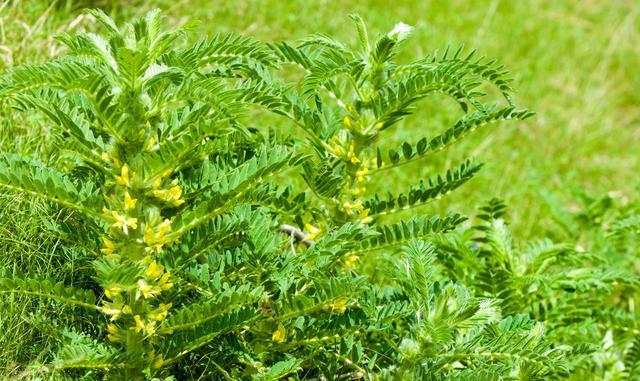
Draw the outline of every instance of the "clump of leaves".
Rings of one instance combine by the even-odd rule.
[[[505,221],[506,206],[495,198],[482,208],[478,218],[480,222],[475,228],[439,237],[436,244],[444,270],[449,276],[470,287],[477,296],[496,298],[503,313],[511,315],[522,314],[543,325],[548,339],[556,350],[565,350],[567,375],[569,379],[608,380],[632,380],[639,375],[637,346],[639,338],[637,311],[640,281],[638,270],[627,264],[638,260],[632,256],[621,262],[619,256],[611,256],[611,248],[621,242],[620,228],[631,217],[625,212],[612,223],[609,233],[604,229],[592,233],[597,240],[584,247],[577,243],[556,243],[547,238],[533,241],[520,245],[514,240]],[[625,253],[627,249],[617,246],[619,253]],[[602,238],[607,236],[608,244],[602,245]]]
[[[285,42],[273,45],[283,62],[294,64],[304,69],[304,74],[298,85],[299,91],[292,100],[292,115],[298,116],[298,123],[311,138],[303,142],[314,154],[314,159],[304,163],[304,177],[310,187],[323,203],[319,215],[329,225],[359,220],[367,224],[380,217],[424,205],[445,195],[465,183],[475,175],[481,165],[469,159],[440,175],[421,180],[409,187],[407,192],[385,196],[367,194],[367,188],[370,181],[404,165],[429,158],[483,126],[505,119],[522,120],[534,115],[526,109],[517,109],[510,94],[511,88],[508,72],[494,60],[478,57],[475,51],[465,53],[462,47],[454,51],[447,49],[441,54],[434,53],[422,59],[406,64],[397,63],[396,58],[404,42],[409,38],[412,28],[401,22],[391,31],[371,41],[362,19],[357,16],[352,16],[359,38],[359,46],[354,49],[326,35],[317,35],[305,38],[296,48]],[[444,94],[459,104],[464,114],[455,124],[438,135],[419,139],[415,145],[405,141],[399,148],[383,152],[384,137],[419,105],[420,101],[435,94]],[[488,86],[502,95],[503,103],[486,103],[485,99],[491,99],[483,89]]]
[[[390,362],[365,354],[369,362],[381,366],[380,377],[392,379],[484,379],[507,377],[526,379],[545,379],[567,375],[571,348],[556,347],[544,337],[544,325],[522,310],[509,310],[499,295],[475,293],[473,283],[456,282],[455,271],[466,273],[440,260],[441,248],[433,244],[435,238],[454,229],[466,219],[458,215],[422,217],[384,225],[382,217],[419,207],[438,199],[470,180],[482,166],[468,159],[457,167],[409,187],[408,192],[389,196],[367,195],[368,184],[391,170],[431,157],[479,128],[504,119],[521,120],[534,115],[525,109],[519,110],[514,105],[508,73],[494,61],[476,57],[476,52],[447,51],[407,64],[396,63],[397,52],[410,34],[411,27],[401,23],[388,33],[371,40],[363,22],[358,16],[353,16],[360,44],[355,50],[329,36],[317,35],[305,39],[295,47],[287,43],[274,44],[274,49],[285,63],[293,63],[305,70],[297,93],[290,98],[292,114],[310,138],[297,143],[298,150],[310,152],[303,164],[303,178],[316,197],[310,211],[317,226],[307,223],[308,238],[315,238],[345,223],[355,222],[372,227],[378,234],[360,249],[346,252],[341,262],[346,266],[379,281],[370,285],[380,304],[396,303],[403,308],[394,316],[394,331],[384,339],[391,347],[376,349],[394,359]],[[464,116],[440,135],[420,139],[416,144],[406,143],[383,154],[384,135],[416,108],[420,100],[437,93],[448,95],[459,104]],[[502,103],[485,103],[490,97],[481,89],[493,86],[502,97]],[[460,260],[471,268],[475,259],[466,257]],[[376,344],[360,338],[365,349]]]
[[[71,243],[91,265],[83,269],[82,284],[13,273],[0,278],[0,292],[49,298],[77,309],[86,322],[57,331],[57,352],[26,367],[27,374],[72,379],[255,379],[512,379],[541,380],[568,376],[586,351],[579,342],[561,343],[545,332],[548,307],[562,290],[595,288],[603,292],[624,278],[615,274],[596,282],[597,270],[580,279],[581,266],[594,257],[561,255],[563,265],[577,267],[548,275],[535,266],[556,266],[540,253],[520,264],[498,219],[501,207],[493,205],[478,244],[489,245],[476,253],[464,244],[444,246],[445,238],[466,219],[458,214],[420,217],[384,225],[379,217],[430,202],[459,187],[476,173],[480,166],[468,160],[447,173],[419,183],[405,194],[365,197],[369,178],[444,149],[478,127],[502,119],[524,119],[532,113],[514,108],[505,71],[494,62],[458,52],[434,55],[404,66],[393,60],[411,28],[402,24],[371,42],[361,18],[353,17],[361,46],[355,51],[323,34],[307,38],[297,47],[287,43],[268,44],[232,34],[221,34],[183,48],[182,37],[193,25],[170,31],[163,30],[158,10],[121,27],[100,11],[89,11],[107,30],[103,35],[84,33],[58,36],[69,49],[65,56],[42,64],[19,67],[0,77],[0,100],[17,111],[42,113],[56,130],[58,150],[51,158],[4,152],[0,157],[0,188],[40,198],[72,215],[65,223],[50,221],[48,228]],[[410,113],[416,102],[437,91],[455,98],[466,116],[442,134],[385,154],[376,146],[382,134]],[[309,139],[273,138],[243,120],[267,121],[275,114],[303,128]],[[299,171],[311,190],[298,193],[278,180],[278,174]],[[279,77],[282,64],[295,63],[306,71],[300,83],[290,85]],[[483,104],[482,82],[498,89],[506,104]],[[492,283],[493,273],[504,279],[504,288]],[[552,326],[559,331],[566,319],[558,318]],[[544,292],[531,296],[531,284]]]
[[[15,274],[0,281],[2,291],[50,298],[88,311],[86,317],[105,329],[95,338],[81,332],[69,333],[56,354],[38,372],[61,372],[83,368],[103,370],[109,379],[137,379],[166,373],[174,364],[215,340],[227,341],[230,333],[241,343],[243,336],[270,338],[280,321],[268,306],[278,287],[287,287],[273,271],[292,259],[286,256],[266,258],[282,250],[282,234],[269,231],[273,226],[271,210],[290,210],[297,205],[289,190],[270,183],[267,178],[300,161],[300,156],[288,148],[257,139],[237,121],[247,105],[264,101],[250,76],[273,65],[274,57],[266,47],[250,39],[233,35],[220,35],[181,50],[175,45],[190,26],[168,32],[162,29],[158,10],[120,28],[101,11],[91,11],[107,31],[105,37],[91,33],[63,34],[57,38],[69,48],[66,56],[43,64],[19,67],[2,77],[0,94],[5,104],[19,111],[36,111],[46,116],[58,131],[58,154],[43,161],[16,153],[3,153],[0,159],[0,185],[5,189],[39,197],[76,213],[77,227],[53,226],[63,234],[68,232],[84,243],[83,254],[92,259],[92,286],[80,288],[52,279],[31,278]],[[286,311],[291,316],[303,315],[307,304],[328,312],[344,290],[354,286],[358,278],[323,275],[323,281],[340,286],[315,291]],[[257,375],[283,374],[295,370],[300,360],[273,357],[274,370],[256,361],[248,366]],[[293,269],[302,272],[303,262]],[[205,266],[191,268],[198,261]]]

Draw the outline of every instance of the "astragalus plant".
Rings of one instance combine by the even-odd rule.
[[[494,63],[457,52],[431,56],[407,65],[395,64],[396,51],[410,31],[403,23],[371,43],[361,19],[354,16],[360,47],[355,51],[323,34],[306,39],[298,46],[287,43],[268,44],[232,34],[219,34],[191,45],[183,37],[192,27],[164,31],[158,10],[121,27],[100,11],[90,11],[106,31],[102,34],[82,33],[57,37],[67,48],[66,54],[43,64],[20,66],[0,76],[1,106],[47,120],[55,135],[55,154],[50,157],[4,152],[0,157],[0,186],[4,191],[39,198],[73,216],[60,225],[53,220],[46,228],[65,237],[90,265],[77,270],[80,284],[15,272],[0,274],[0,292],[46,298],[71,306],[82,319],[52,335],[56,348],[24,366],[23,378],[133,380],[149,379],[300,380],[358,379],[375,380],[507,379],[542,380],[564,377],[583,349],[548,341],[543,324],[527,311],[517,311],[498,294],[479,293],[472,278],[466,285],[448,262],[441,238],[466,220],[459,215],[421,217],[385,225],[380,217],[427,203],[460,186],[480,169],[472,161],[410,188],[407,193],[388,197],[366,196],[367,186],[376,175],[436,153],[482,125],[502,119],[524,119],[532,113],[514,108],[505,71]],[[435,92],[445,93],[457,101],[466,116],[444,133],[382,154],[376,143],[422,99]],[[497,88],[506,105],[484,104],[481,82]],[[288,83],[282,67],[292,62],[305,70],[301,82]],[[301,173],[310,190],[296,189],[286,178]],[[299,126],[308,134],[304,140],[286,134],[284,126]],[[276,134],[265,131],[276,122]],[[461,260],[472,267],[472,258]]]
[[[41,64],[18,67],[2,77],[0,94],[4,107],[44,115],[56,130],[57,155],[44,161],[17,153],[3,153],[0,159],[0,185],[6,190],[36,196],[76,213],[79,226],[83,226],[84,255],[92,259],[92,287],[81,289],[49,279],[34,279],[18,274],[6,274],[0,282],[2,292],[20,293],[53,299],[88,310],[87,318],[104,329],[96,338],[80,332],[66,333],[72,339],[35,371],[66,374],[65,369],[101,369],[107,379],[135,380],[158,374],[215,340],[236,341],[239,349],[244,343],[243,336],[269,336],[278,328],[278,318],[266,309],[272,296],[263,283],[271,283],[269,273],[277,264],[282,234],[269,232],[273,225],[270,210],[295,209],[287,189],[279,189],[267,181],[270,176],[300,160],[294,152],[271,142],[261,141],[237,121],[247,104],[274,102],[261,96],[260,84],[252,80],[275,62],[268,48],[248,38],[222,34],[185,48],[177,49],[186,28],[164,32],[158,10],[120,27],[99,10],[91,12],[108,32],[104,35],[81,33],[57,37],[69,50],[63,57]],[[333,303],[330,295],[306,298],[320,309]],[[256,359],[254,367],[257,374],[271,374]],[[297,361],[289,361],[272,372],[286,372]],[[327,276],[323,281],[345,284]]]
[[[534,114],[515,107],[508,72],[494,60],[478,57],[475,51],[465,53],[463,49],[446,50],[406,64],[399,62],[398,54],[413,30],[410,26],[399,22],[390,32],[371,38],[360,16],[353,16],[358,44],[355,48],[324,34],[310,36],[293,45],[285,42],[272,45],[281,60],[303,70],[296,94],[290,98],[292,113],[309,138],[298,141],[298,149],[309,154],[304,158],[302,176],[313,193],[311,213],[314,221],[305,227],[313,238],[346,223],[356,223],[372,230],[375,234],[344,253],[340,260],[342,265],[369,277],[376,304],[397,305],[392,332],[378,334],[386,338],[382,343],[362,344],[377,350],[363,355],[384,369],[380,374],[384,379],[490,379],[504,377],[524,379],[544,379],[566,373],[567,348],[556,348],[545,340],[543,325],[524,316],[503,316],[499,299],[476,295],[472,289],[443,273],[441,253],[432,244],[434,238],[458,228],[465,218],[453,212],[443,217],[421,214],[419,208],[439,199],[467,182],[479,171],[481,164],[469,159],[442,174],[408,184],[406,193],[378,195],[369,191],[370,185],[385,183],[389,173],[411,163],[432,161],[472,132],[503,120],[522,120]],[[424,137],[424,132],[432,121],[422,119],[417,127],[406,126],[416,138],[414,143],[404,142],[397,148],[388,149],[390,133],[429,98],[437,94],[445,95],[460,106],[461,118],[445,131]],[[417,216],[410,218],[397,217],[410,210]],[[386,362],[377,352],[394,358]],[[396,216],[397,223],[388,223],[391,215]],[[361,336],[358,340],[365,343],[371,338]]]

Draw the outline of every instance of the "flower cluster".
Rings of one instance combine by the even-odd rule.
[[[102,237],[103,245],[100,251],[116,264],[125,260],[136,264],[139,271],[135,281],[121,281],[106,285],[104,293],[102,312],[110,316],[111,322],[108,327],[108,337],[110,341],[127,345],[133,341],[144,347],[145,340],[158,333],[157,326],[168,314],[172,304],[156,302],[158,296],[173,286],[170,274],[157,260],[155,256],[163,252],[166,246],[173,242],[169,235],[172,230],[171,219],[162,217],[162,207],[175,207],[183,204],[182,191],[176,180],[172,180],[167,186],[163,188],[164,179],[171,174],[171,170],[166,170],[151,179],[142,176],[143,171],[134,171],[129,165],[107,154],[102,158],[117,167],[113,180],[115,184],[113,197],[106,199],[107,205],[102,212],[112,220],[107,236]],[[154,364],[161,366],[163,359],[154,355]]]

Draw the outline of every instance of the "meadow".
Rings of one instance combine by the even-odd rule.
[[[372,34],[388,32],[400,21],[415,27],[397,59],[402,62],[418,59],[433,51],[463,45],[485,57],[496,58],[512,73],[515,103],[536,113],[523,121],[503,121],[474,134],[430,160],[413,163],[399,170],[389,170],[369,184],[373,192],[401,192],[416,179],[431,176],[470,156],[486,164],[476,176],[452,195],[384,221],[392,223],[407,217],[454,211],[471,217],[492,198],[502,198],[508,207],[509,230],[518,242],[547,238],[566,242],[581,250],[602,249],[605,234],[599,231],[615,224],[608,218],[634,208],[638,200],[640,159],[640,9],[634,1],[558,1],[544,0],[420,1],[410,0],[394,4],[384,1],[278,1],[240,0],[231,2],[191,0],[159,1],[26,1],[7,1],[0,3],[0,74],[26,63],[41,63],[66,51],[53,37],[61,32],[94,31],[98,29],[95,17],[80,13],[83,7],[100,7],[120,24],[155,8],[162,9],[167,25],[180,26],[193,19],[201,21],[190,41],[219,32],[232,32],[254,36],[265,42],[291,41],[316,33],[325,33],[354,47],[358,42],[348,15],[359,13]],[[51,219],[62,223],[75,218],[60,210],[53,215],[46,202],[8,191],[0,194],[0,276],[26,270],[73,284],[91,284],[86,275],[80,275],[90,264],[75,250],[49,226]],[[10,294],[0,296],[0,379],[28,379],[32,374],[22,366],[30,359],[48,356],[59,338],[41,333],[84,322],[60,304]],[[0,151],[30,153],[43,157],[55,157],[58,148],[55,133],[42,117],[15,113],[7,108],[0,110]],[[418,102],[415,112],[392,127],[385,144],[394,148],[406,141],[414,145],[420,138],[442,132],[463,115],[456,104],[446,97],[437,95]],[[627,270],[639,271],[639,261],[608,250],[608,258],[628,264]],[[278,125],[279,118],[266,119],[267,126],[288,134],[290,125]],[[302,185],[300,177],[288,179],[288,172],[280,176],[280,182]],[[634,242],[626,255],[637,258]]]

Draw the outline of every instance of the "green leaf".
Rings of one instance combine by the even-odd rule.
[[[369,44],[369,40],[366,27],[364,22],[362,18],[357,14],[352,14],[350,16],[357,30],[361,45],[367,54],[371,49]]]
[[[96,188],[90,182],[77,185],[66,176],[50,168],[45,167],[42,163],[13,154],[0,154],[0,187],[38,197],[81,212],[89,216],[101,219],[107,219],[101,212],[102,201]]]
[[[101,307],[96,305],[96,299],[93,291],[75,288],[71,286],[67,286],[60,282],[54,280],[48,279],[24,278],[20,276],[15,276],[11,278],[0,278],[0,293],[15,293],[51,299],[71,305],[78,306],[94,310],[101,310]]]
[[[273,67],[277,61],[271,50],[264,44],[251,38],[237,35],[232,33],[218,33],[212,37],[199,42],[187,49],[171,53],[163,56],[163,63],[172,66],[176,66],[182,68],[187,71],[196,71],[208,65],[228,65],[232,67],[236,64],[242,65],[243,68],[248,68],[252,64],[257,64],[267,67]]]
[[[382,170],[391,168],[411,162],[422,158],[428,154],[437,152],[444,149],[449,146],[454,144],[478,129],[493,123],[503,120],[522,120],[530,117],[535,114],[526,110],[516,110],[511,107],[497,109],[495,108],[483,111],[476,111],[466,115],[462,118],[454,125],[441,134],[430,139],[424,138],[420,139],[414,148],[405,141],[399,149],[389,151],[389,156],[391,164],[386,165],[380,162],[377,166],[377,169]],[[404,161],[400,161],[400,154],[404,156]]]
[[[247,307],[243,307],[224,314],[219,315],[207,320],[206,323],[199,325],[193,329],[179,330],[171,334],[167,334],[167,338],[161,343],[163,353],[168,354],[165,363],[169,364],[175,361],[179,358],[207,344],[222,334],[236,330],[240,330],[243,326],[252,323],[261,318],[259,310]]]
[[[253,288],[249,285],[244,285],[237,287],[228,289],[217,295],[214,300],[207,300],[188,305],[182,308],[171,312],[170,317],[165,320],[161,328],[161,332],[172,333],[180,330],[193,329],[206,324],[212,320],[219,319],[223,316],[235,310],[258,302],[263,296],[264,291],[261,287]]]
[[[253,377],[255,380],[264,381],[274,381],[279,380],[283,377],[292,373],[296,372],[299,368],[303,361],[302,359],[294,358],[293,357],[286,360],[281,361],[269,367],[269,369],[264,373]]]
[[[405,160],[410,160],[413,155],[413,147],[411,147],[411,145],[406,142],[402,144],[402,148],[403,154]]]
[[[249,160],[228,173],[221,172],[216,174],[213,173],[208,186],[209,197],[201,202],[197,203],[190,209],[180,214],[173,223],[174,232],[169,235],[173,238],[181,236],[190,230],[226,212],[243,201],[243,198],[250,194],[254,187],[277,173],[284,168],[295,165],[301,160],[301,156],[291,152],[283,147],[269,147],[263,146],[257,156]]]
[[[373,216],[380,216],[394,213],[420,206],[440,198],[462,185],[472,178],[479,170],[483,166],[480,164],[476,164],[470,161],[465,161],[458,168],[447,171],[444,177],[440,175],[429,178],[426,184],[423,180],[416,186],[412,186],[406,194],[400,192],[397,196],[390,193],[386,198],[381,198],[378,194],[372,198],[365,200],[364,207],[370,211],[369,214]]]
[[[436,216],[430,218],[422,217],[399,222],[395,224],[375,226],[375,231],[379,234],[372,238],[366,239],[361,241],[360,248],[351,252],[353,254],[360,254],[375,250],[389,249],[409,242],[416,239],[423,239],[438,233],[444,233],[455,229],[458,225],[467,219],[459,214],[450,214],[443,218]]]

